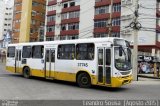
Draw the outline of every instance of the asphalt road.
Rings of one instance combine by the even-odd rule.
[[[109,100],[113,99],[124,100],[132,100],[153,99],[159,99],[160,97],[160,80],[159,80],[139,79],[141,80],[137,82],[137,81],[131,83],[131,84],[123,86],[120,88],[112,89],[112,88],[93,86],[94,87],[88,89],[80,88],[74,83],[70,83],[61,81],[55,81],[47,80],[40,78],[25,79],[20,75],[13,74],[5,71],[5,65],[0,63],[0,99],[19,100],[88,100],[92,99],[97,100]]]

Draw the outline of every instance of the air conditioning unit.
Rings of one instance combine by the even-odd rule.
[[[59,13],[56,14],[58,18],[59,17],[62,15]]]

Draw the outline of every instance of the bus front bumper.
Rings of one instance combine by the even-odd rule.
[[[131,83],[131,82],[133,79],[133,77],[131,76],[127,76],[123,77],[112,77],[112,82],[111,87],[119,87],[123,85],[125,85]]]

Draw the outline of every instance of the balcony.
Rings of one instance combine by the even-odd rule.
[[[37,6],[32,6],[32,10],[37,11],[35,12],[45,13],[45,8],[43,6],[39,5]]]
[[[120,18],[121,16],[121,12],[113,12],[112,14],[112,18]]]
[[[48,1],[48,6],[55,5],[57,4],[57,0],[53,0],[49,2]]]
[[[101,14],[95,15],[94,20],[109,19],[110,17],[110,13],[105,13],[107,14]]]
[[[46,37],[51,37],[55,36],[55,32],[46,32]]]
[[[62,0],[62,4],[64,2],[72,1],[73,0]]]
[[[79,23],[79,18],[71,18],[69,19],[65,19],[61,21],[61,25],[62,24],[75,23]]]
[[[111,4],[111,1],[107,0],[98,0],[100,1],[95,3],[95,7],[97,7],[109,5]]]
[[[78,35],[79,34],[79,30],[64,30],[60,32],[60,35],[64,36],[67,35]]]
[[[50,26],[55,25],[55,21],[50,21],[52,22],[47,22],[47,26]]]
[[[32,19],[37,20],[43,22],[45,21],[45,18],[41,15],[35,15],[37,16],[32,16]]]
[[[112,26],[112,30],[110,31],[115,32],[120,32],[120,26]]]
[[[14,27],[14,29],[20,29],[20,23],[16,23]]]
[[[111,4],[111,0],[99,0],[95,3],[95,7],[99,7],[109,5]],[[113,0],[113,4],[120,3],[121,3],[121,0]]]
[[[65,8],[62,9],[62,13],[71,12],[76,11],[80,11],[80,5],[79,5],[77,6],[76,6]]]
[[[119,3],[121,3],[121,0],[113,0],[113,2],[114,4]]]
[[[14,19],[15,20],[20,20],[21,18],[21,13],[17,14],[15,14]]]
[[[109,19],[110,17],[110,13],[105,13],[107,14],[101,14],[95,15],[94,20],[96,20]],[[113,12],[112,14],[112,18],[117,18],[121,17],[121,13],[119,12]]]
[[[102,27],[100,28],[94,28],[94,33],[105,33],[109,31],[109,28],[107,27]]]
[[[109,32],[109,27],[102,27],[98,28],[94,28],[94,33],[105,33]],[[112,26],[111,32],[120,32],[120,26]]]
[[[46,4],[46,0],[34,0],[31,2],[38,2],[36,3]]]
[[[54,11],[48,11],[47,16],[56,15],[56,10],[52,10]]]
[[[21,11],[22,9],[22,5],[19,5],[15,6],[15,11]]]

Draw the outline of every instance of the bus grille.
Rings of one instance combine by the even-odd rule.
[[[131,73],[132,72],[129,71],[125,72],[119,72],[123,75],[127,75]]]

